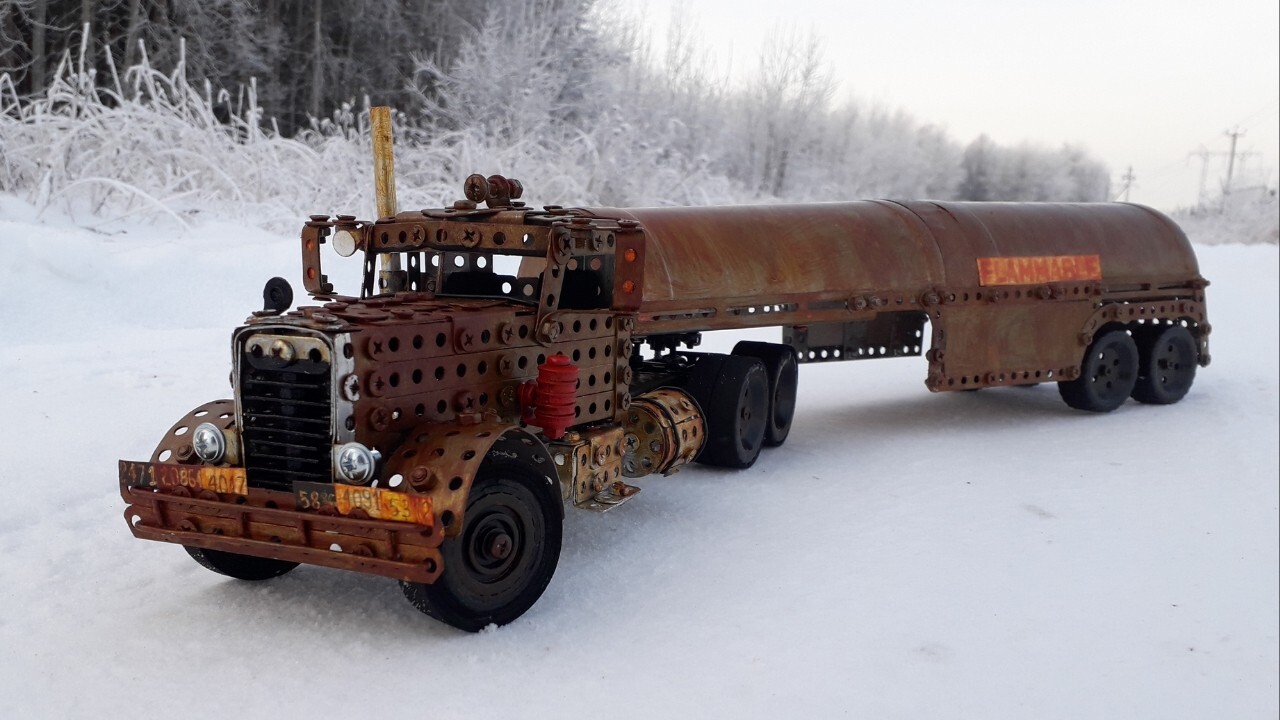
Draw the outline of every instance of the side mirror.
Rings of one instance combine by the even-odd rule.
[[[262,314],[267,315],[278,315],[288,310],[293,305],[293,291],[288,281],[280,277],[273,277],[266,282],[263,291],[264,306]]]

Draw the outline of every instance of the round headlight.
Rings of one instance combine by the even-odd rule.
[[[357,484],[362,484],[370,481],[373,477],[379,454],[359,443],[353,442],[343,446],[338,450],[336,463],[338,474],[349,482]]]
[[[215,464],[220,462],[224,459],[227,449],[226,439],[222,431],[214,424],[206,422],[197,426],[192,435],[192,446],[197,456],[206,463]]]
[[[346,229],[336,230],[333,236],[331,242],[333,248],[341,257],[349,257],[355,253],[358,248],[358,240],[356,236],[352,231]]]

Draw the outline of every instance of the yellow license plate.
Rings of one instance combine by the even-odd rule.
[[[248,494],[245,468],[197,466],[190,466],[171,464],[151,464],[151,474],[155,487],[166,488],[182,487],[192,491],[205,490],[221,493],[244,495]]]
[[[319,510],[327,506],[335,508],[340,515],[348,515],[357,510],[361,510],[371,518],[412,523],[427,526],[435,524],[431,500],[428,496],[376,488],[346,485],[341,483],[329,484],[302,482],[295,482],[294,487],[299,509],[310,510]]]

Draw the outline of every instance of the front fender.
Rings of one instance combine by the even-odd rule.
[[[428,423],[418,426],[385,462],[384,483],[393,487],[406,486],[406,491],[428,495],[446,536],[456,536],[461,530],[470,489],[478,471],[486,459],[499,456],[526,466],[546,480],[545,490],[555,499],[554,506],[561,507],[557,473],[549,451],[538,438],[518,425],[495,419],[472,424]]]
[[[166,433],[152,454],[150,461],[156,463],[201,464],[199,458],[195,456],[191,441],[191,434],[196,426],[204,422],[211,422],[224,431],[234,434],[235,426],[235,411],[234,402],[228,398],[206,403],[192,410],[175,423]],[[239,455],[238,443],[233,442],[233,448],[229,448],[229,455]],[[228,463],[234,464],[238,457],[229,457]]]

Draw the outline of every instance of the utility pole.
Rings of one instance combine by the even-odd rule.
[[[1228,156],[1228,165],[1226,181],[1223,187],[1223,193],[1224,197],[1230,193],[1236,155],[1236,150],[1238,139],[1246,133],[1237,127],[1224,133],[1231,139],[1230,149]]]
[[[1125,174],[1121,178],[1124,184],[1117,196],[1117,200],[1122,194],[1124,202],[1129,202],[1130,198],[1130,191],[1136,178],[1133,172],[1133,166],[1129,165]]]

